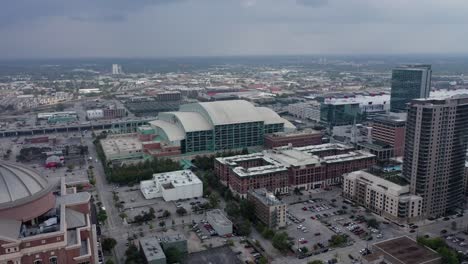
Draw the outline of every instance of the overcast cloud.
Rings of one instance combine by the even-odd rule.
[[[302,54],[353,54],[398,53],[468,53],[468,1],[463,0],[175,0],[16,0],[3,2],[0,6],[0,58],[61,57],[149,57],[172,56]]]

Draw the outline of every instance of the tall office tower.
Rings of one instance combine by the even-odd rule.
[[[463,202],[463,188],[465,157],[467,149],[468,135],[468,96],[465,95],[446,99],[416,99],[411,101],[409,105],[406,128],[404,160],[403,165],[403,175],[410,183],[410,191],[423,197],[422,215],[429,217],[439,217],[459,207]]]
[[[431,76],[432,74],[431,65],[406,65],[393,69],[392,74],[391,89],[390,112],[400,112],[406,110],[406,104],[410,102],[412,99],[423,98],[428,98],[430,93],[431,85]]]
[[[112,64],[112,73],[113,75],[117,75],[122,74],[122,69],[121,65],[117,64]]]

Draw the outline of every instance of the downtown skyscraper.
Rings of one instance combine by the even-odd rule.
[[[459,96],[446,99],[415,99],[409,103],[406,127],[405,145],[403,169],[403,175],[410,184],[410,191],[423,197],[422,215],[426,217],[438,217],[450,212],[461,206],[464,200],[463,182],[464,178],[464,167],[468,140],[468,96]]]
[[[428,98],[430,93],[432,72],[431,65],[403,65],[392,70],[391,90],[390,109],[391,112],[402,112],[406,110],[406,106],[412,99],[423,98]]]

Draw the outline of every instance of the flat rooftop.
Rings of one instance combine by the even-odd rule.
[[[202,251],[190,254],[188,256],[183,262],[185,264],[213,264],[217,263],[230,264],[240,264],[242,263],[231,249],[229,246],[221,246],[223,247],[212,248]]]
[[[275,197],[273,193],[269,192],[264,188],[259,188],[261,189],[254,189],[249,191],[249,194],[254,196],[262,202],[264,204],[273,206],[286,204]]]
[[[305,130],[289,132],[278,132],[266,135],[266,136],[275,137],[292,137],[310,135],[320,135],[323,133],[319,131],[311,129],[305,129]]]
[[[138,150],[142,150],[142,144],[139,139],[132,135],[126,136],[117,136],[113,137],[113,136],[101,140],[101,144],[106,157],[110,155],[118,155],[122,153],[126,154],[131,152],[135,152]]]
[[[161,247],[157,238],[151,237],[149,238],[144,238],[140,239],[140,246],[147,261],[150,262],[156,260],[163,259],[167,258],[166,257]]]
[[[312,154],[320,152],[332,150],[349,151],[355,149],[351,146],[345,145],[346,144],[334,143],[326,143],[328,144],[313,145],[295,148],[295,149]]]
[[[184,186],[196,184],[200,184],[202,183],[200,179],[190,170],[178,170],[180,171],[176,171],[154,174],[153,175],[153,179],[158,182],[162,185],[166,185],[170,184],[171,185],[175,188],[182,186]]]
[[[206,213],[208,218],[212,219],[217,224],[223,226],[231,226],[232,224],[232,223],[219,209],[215,209],[210,211],[209,211]]]
[[[323,164],[329,164],[376,157],[372,154],[361,150],[351,151],[355,148],[341,144],[323,144],[321,145],[316,145],[293,148],[289,146],[280,147],[256,153],[244,155],[239,155],[230,157],[218,158],[216,160],[221,163],[233,167],[233,172],[240,177],[245,177],[265,174],[268,173],[286,171],[290,167],[298,167],[311,165],[315,166],[319,166]],[[239,163],[248,160],[263,160],[262,165],[248,168],[242,167]],[[347,153],[322,157],[320,157],[314,154],[329,150],[337,150],[348,151]]]
[[[397,238],[391,239],[374,244],[373,247],[377,248],[396,259],[403,264],[420,264],[440,259],[442,258],[434,251],[426,247],[419,245],[417,242],[406,236],[402,236]]]

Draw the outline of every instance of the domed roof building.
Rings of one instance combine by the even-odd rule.
[[[57,182],[53,183],[48,181],[35,171],[22,165],[6,162],[0,162],[0,218],[5,218],[23,221],[30,220],[46,212],[55,206],[55,199],[53,193],[54,188],[57,186]]]
[[[90,203],[91,195],[87,192],[76,192],[76,188],[66,186],[64,178],[49,180],[42,177],[38,172],[20,164],[0,161],[0,249],[0,263],[95,263],[97,251],[95,225],[91,220]]]

